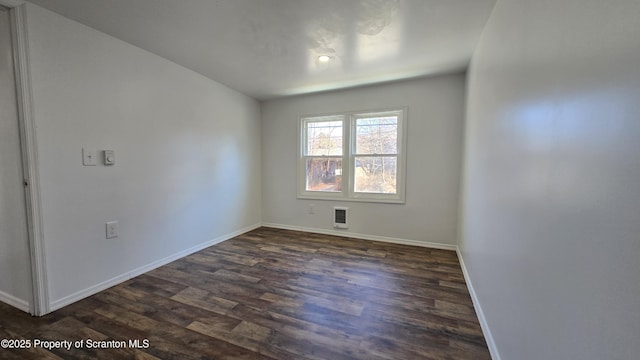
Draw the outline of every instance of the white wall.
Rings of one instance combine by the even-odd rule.
[[[45,247],[51,301],[54,309],[98,289],[96,285],[126,277],[130,272],[189,249],[260,223],[260,111],[258,102],[164,59],[29,3],[27,10],[34,106],[40,167]],[[82,167],[81,152],[83,146],[93,150],[114,149],[116,157],[116,166]],[[105,221],[119,220],[121,236],[116,239],[105,240]]]
[[[347,233],[414,241],[418,243],[433,243],[454,245],[456,241],[457,207],[464,109],[464,73],[382,85],[267,101],[262,103],[263,183],[262,219],[264,223],[328,231],[332,230],[332,207],[338,205],[349,206],[350,227]],[[406,204],[380,204],[296,199],[296,173],[298,150],[298,116],[312,114],[376,109],[408,105],[407,173]],[[307,214],[309,204],[315,204],[315,214]]]
[[[473,58],[469,73],[463,192],[461,234],[462,253],[483,313],[502,359],[637,359],[640,353],[640,181],[640,3],[636,0],[499,0]]]

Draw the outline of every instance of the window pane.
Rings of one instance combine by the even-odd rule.
[[[338,192],[342,191],[342,158],[306,158],[306,190],[309,191],[334,192]]]
[[[355,157],[355,192],[389,194],[395,194],[397,191],[396,183],[397,175],[397,157]]]
[[[342,155],[342,121],[323,121],[321,122],[308,122],[306,127],[307,135],[307,151],[306,155],[317,156]]]
[[[356,154],[397,154],[398,120],[397,116],[386,116],[384,117],[378,117],[360,118],[356,120]]]

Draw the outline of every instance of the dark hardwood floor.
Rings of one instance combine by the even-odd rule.
[[[488,351],[455,252],[265,228],[259,228],[157,269],[40,318],[33,317],[0,303],[0,339],[31,340],[31,349],[0,349],[0,359],[328,359],[491,359]],[[33,348],[36,340],[85,340],[80,347],[72,345],[70,350]],[[139,340],[138,347],[130,346],[129,340]]]

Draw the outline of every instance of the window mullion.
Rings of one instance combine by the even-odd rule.
[[[380,154],[368,154],[370,153],[364,154],[354,153],[353,156],[356,157],[397,157],[398,155],[398,153]]]
[[[347,170],[345,175],[344,173],[342,180],[343,190],[343,195],[346,197],[351,197],[352,189],[352,182],[353,166],[351,163],[351,155],[352,151],[351,146],[351,135],[352,131],[351,127],[352,122],[351,117],[348,113],[344,118],[343,129],[343,171]]]

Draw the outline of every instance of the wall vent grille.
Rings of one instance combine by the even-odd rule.
[[[348,208],[344,207],[334,207],[334,227],[337,228],[344,228],[344,229],[348,228]]]

